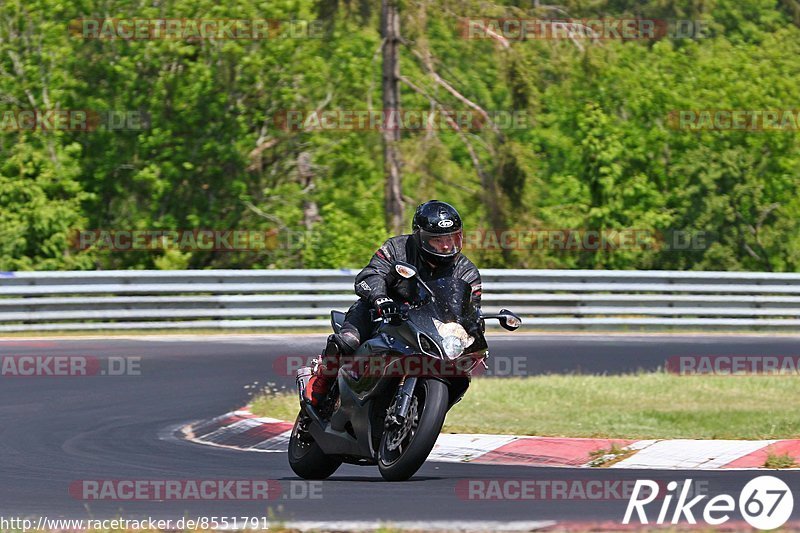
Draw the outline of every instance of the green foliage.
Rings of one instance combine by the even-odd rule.
[[[11,0],[0,5],[0,111],[66,109],[139,112],[149,117],[143,129],[90,131],[0,131],[0,269],[175,268],[333,268],[362,266],[386,237],[381,132],[282,128],[279,118],[289,110],[353,111],[381,108],[380,9],[368,1],[254,0],[168,0],[156,3],[139,0]],[[523,127],[494,131],[488,123],[469,130],[403,131],[400,150],[408,217],[416,203],[435,197],[456,204],[471,230],[643,230],[668,237],[676,230],[713,235],[704,245],[690,251],[673,251],[663,244],[598,252],[565,251],[550,247],[504,250],[478,243],[467,252],[480,267],[767,270],[800,270],[800,148],[798,132],[692,131],[675,128],[668,117],[677,110],[728,109],[793,109],[800,100],[800,33],[796,3],[761,0],[648,0],[567,0],[557,12],[520,1],[444,0],[436,3],[405,1],[400,4],[405,45],[401,48],[402,106],[406,109],[470,109],[465,99],[491,112],[515,112],[529,118]],[[708,29],[704,38],[649,41],[522,41],[503,46],[494,39],[464,40],[460,17],[553,17],[703,19]],[[247,40],[88,40],[69,34],[70,20],[89,18],[323,19],[322,36]],[[78,250],[71,239],[74,230],[199,229],[264,231],[279,235],[267,249],[235,252],[170,250],[117,253],[100,249]]]
[[[58,148],[50,147],[56,152],[48,156],[46,147],[37,147],[35,143],[18,142],[9,148],[0,173],[0,270],[23,270],[30,269],[53,270],[61,268],[85,268],[90,266],[84,259],[69,253],[71,230],[80,226],[84,219],[80,211],[80,201],[86,197],[74,179],[78,172],[78,165],[74,159],[77,147],[73,145]]]

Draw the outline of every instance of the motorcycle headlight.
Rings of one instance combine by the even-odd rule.
[[[464,343],[461,338],[454,336],[445,336],[442,341],[442,347],[445,355],[451,359],[454,359],[463,354],[465,347]]]
[[[444,323],[434,319],[434,324],[439,334],[442,338],[442,348],[446,356],[451,359],[455,359],[464,353],[465,349],[471,345],[475,339],[467,333],[463,326],[454,322],[448,323]]]

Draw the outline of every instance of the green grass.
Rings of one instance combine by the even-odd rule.
[[[298,395],[294,391],[288,392],[282,392],[268,391],[256,394],[250,402],[251,412],[260,416],[265,416],[288,421],[294,421],[299,411],[299,404]]]
[[[588,464],[593,467],[608,467],[633,455],[635,451],[625,447],[621,447],[613,443],[610,449],[600,449],[589,452],[589,456],[593,459]]]
[[[776,469],[793,468],[797,467],[798,465],[795,459],[787,453],[781,454],[769,453],[764,465],[765,468],[772,468]]]
[[[646,439],[655,438],[744,439],[800,438],[800,399],[798,378],[790,376],[680,376],[659,372],[616,376],[556,375],[515,378],[481,378],[474,380],[464,399],[451,410],[446,419],[444,432],[519,434],[526,435]],[[254,413],[293,421],[299,407],[294,393],[271,393],[255,398],[252,404]]]

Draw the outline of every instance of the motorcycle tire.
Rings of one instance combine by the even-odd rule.
[[[288,455],[289,466],[302,479],[317,480],[326,479],[336,471],[342,463],[342,461],[326,455],[308,432],[301,430],[301,423],[308,420],[301,411],[296,420],[289,440]]]
[[[413,429],[403,439],[403,444],[395,449],[391,449],[392,430],[385,431],[381,439],[378,456],[378,464],[381,475],[386,481],[403,481],[412,477],[424,463],[434,446],[443,425],[448,405],[448,390],[446,385],[440,381],[433,379],[420,379],[417,384],[413,393],[416,399],[418,420],[411,423]]]

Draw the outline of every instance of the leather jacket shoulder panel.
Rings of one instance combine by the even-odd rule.
[[[400,235],[389,239],[377,250],[366,267],[355,278],[355,292],[361,298],[372,304],[379,298],[387,297],[387,279],[391,270],[391,264],[395,261],[406,261],[406,243],[409,235]]]
[[[379,298],[391,296],[390,292],[394,293],[402,299],[410,299],[411,289],[401,282],[395,287],[390,287],[386,284],[390,278],[391,266],[394,261],[401,261],[409,263],[416,267],[421,278],[426,281],[447,276],[457,277],[466,281],[472,286],[473,299],[479,306],[481,291],[480,275],[476,266],[462,253],[453,264],[434,269],[420,256],[412,235],[405,234],[390,238],[376,251],[369,263],[356,277],[355,284],[355,290],[358,296],[372,304]]]

